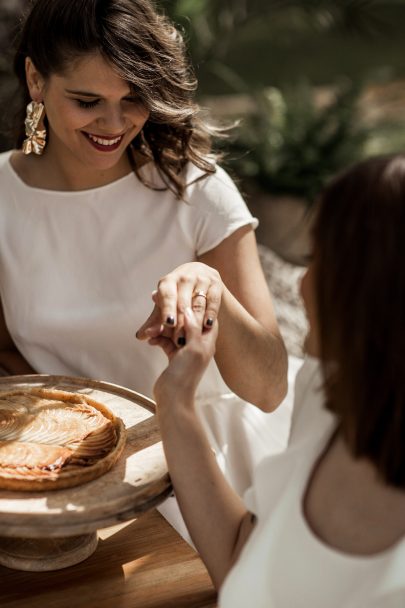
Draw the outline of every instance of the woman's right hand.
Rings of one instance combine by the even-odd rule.
[[[170,336],[177,346],[182,346],[184,342],[184,312],[187,307],[191,307],[201,325],[207,330],[211,328],[218,316],[223,289],[223,283],[217,270],[205,264],[198,262],[191,262],[181,265],[160,279],[156,290],[152,296],[155,306],[151,314],[136,333],[136,337],[141,340],[149,339],[158,335]]]
[[[154,388],[154,396],[159,408],[168,403],[183,401],[193,403],[195,392],[203,374],[215,352],[215,345],[218,332],[218,325],[216,321],[208,332],[201,327],[200,320],[190,307],[186,307],[184,314],[184,328],[186,343],[184,347],[179,349],[170,337],[160,335],[149,339],[149,344],[159,346],[164,350],[169,360],[168,365],[156,382]]]

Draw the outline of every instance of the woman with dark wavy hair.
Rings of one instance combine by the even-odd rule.
[[[320,197],[313,237],[313,259],[302,281],[301,290],[310,326],[306,348],[309,355],[298,373],[289,446],[285,452],[265,458],[257,468],[243,502],[228,486],[217,466],[194,408],[195,390],[215,347],[216,324],[211,333],[202,333],[198,316],[190,308],[186,312],[186,347],[179,353],[167,338],[153,340],[169,355],[169,365],[156,383],[155,393],[162,436],[169,469],[180,507],[192,537],[220,593],[219,606],[235,608],[250,606],[257,608],[404,608],[405,599],[405,276],[402,247],[405,241],[405,154],[364,160],[331,182]]]
[[[135,161],[134,152],[138,151],[145,161],[152,158],[167,185],[179,199],[184,196],[186,180],[183,169],[190,160],[206,174],[215,172],[214,160],[208,157],[211,150],[211,130],[198,116],[198,108],[193,99],[196,82],[186,60],[181,36],[163,15],[158,15],[150,1],[119,0],[115,1],[75,0],[71,2],[56,0],[31,1],[32,10],[25,21],[15,56],[14,68],[22,90],[21,107],[16,123],[16,147],[21,147],[27,135],[24,126],[26,107],[32,100],[32,77],[38,74],[43,82],[49,81],[50,77],[75,71],[75,65],[87,58],[98,59],[88,70],[90,80],[84,81],[88,89],[99,65],[108,67],[112,77],[125,83],[128,94],[122,97],[131,109],[132,115],[139,116],[134,133],[130,130],[117,148],[117,157],[126,149],[133,168],[137,172],[140,163]],[[80,110],[90,110],[101,102],[96,95],[76,95]],[[52,131],[53,127],[45,105],[44,118]],[[107,129],[97,129],[108,139]],[[33,94],[39,99],[41,95],[39,90]],[[29,58],[27,82],[27,58]],[[51,139],[47,147],[54,145]],[[136,173],[142,182],[142,174]]]
[[[189,305],[204,310],[203,326],[209,332],[218,314],[223,317],[216,359],[224,381],[240,397],[239,412],[257,411],[248,401],[265,410],[273,410],[284,396],[286,385],[286,355],[259,260],[253,230],[256,224],[233,182],[216,161],[211,140],[216,131],[203,121],[194,98],[196,83],[186,58],[182,38],[165,16],[157,11],[149,0],[35,0],[29,3],[18,38],[14,66],[20,83],[21,105],[16,127],[16,149],[0,155],[1,212],[0,243],[0,289],[4,316],[0,330],[0,364],[8,374],[35,372],[101,378],[151,396],[154,382],[166,363],[160,351],[146,350],[133,334],[150,313],[150,295],[158,285],[158,307],[137,335],[140,339],[174,332],[177,347],[184,345],[184,308]],[[214,364],[204,378],[204,396],[229,392]],[[218,437],[227,425],[221,411],[206,415],[214,422],[213,437]],[[219,291],[219,275],[228,289]],[[230,353],[239,353],[230,366]]]

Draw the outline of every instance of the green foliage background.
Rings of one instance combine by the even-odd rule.
[[[230,94],[243,94],[251,97],[256,111],[241,116],[241,125],[227,144],[229,166],[240,177],[274,193],[289,193],[303,197],[310,204],[324,182],[340,169],[368,154],[403,150],[405,145],[405,121],[401,124],[388,119],[372,125],[363,123],[358,99],[369,84],[383,84],[405,78],[405,40],[401,27],[405,20],[405,5],[404,1],[353,0],[163,0],[162,5],[184,32],[199,82],[199,96],[204,101],[206,97]],[[329,103],[321,108],[316,104],[314,90],[320,86],[332,88],[333,94]]]

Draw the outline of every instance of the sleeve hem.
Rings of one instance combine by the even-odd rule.
[[[200,256],[215,248],[217,246],[224,240],[240,228],[249,225],[254,229],[255,231],[259,223],[258,219],[254,217],[250,218],[245,218],[231,224],[227,226],[226,230],[215,238],[208,244],[204,244],[206,245],[198,251],[196,253],[197,256]]]

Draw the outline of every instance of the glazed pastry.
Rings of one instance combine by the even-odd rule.
[[[108,471],[115,463],[119,457],[125,444],[125,431],[122,421],[118,418],[104,405],[82,394],[44,388],[0,392],[0,489],[30,491],[51,490],[76,486],[96,478]]]

